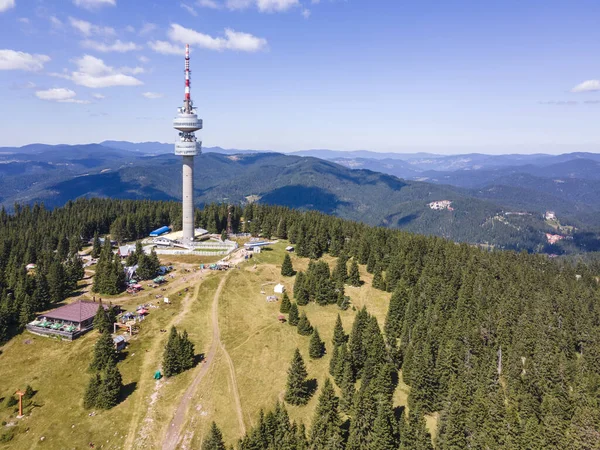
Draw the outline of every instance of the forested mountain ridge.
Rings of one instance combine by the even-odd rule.
[[[393,176],[367,170],[352,170],[335,163],[314,158],[270,153],[219,154],[208,151],[196,158],[195,185],[197,202],[202,203],[227,201],[237,203],[252,201],[315,210],[374,225],[397,227],[420,233],[438,235],[459,241],[488,244],[498,247],[557,253],[582,250],[575,240],[548,246],[545,235],[556,231],[543,220],[543,213],[551,206],[560,216],[563,225],[575,225],[579,232],[593,231],[593,226],[599,225],[596,212],[589,204],[595,202],[596,180],[568,180],[560,186],[545,178],[540,181],[551,183],[543,193],[526,178],[486,188],[467,188],[399,179]],[[51,146],[33,145],[24,152],[0,155],[0,204],[10,208],[14,202],[42,202],[51,207],[59,206],[74,198],[92,196],[140,199],[173,200],[180,198],[180,160],[172,154],[152,155],[145,152],[168,145],[157,143],[115,143],[122,148],[112,149],[96,144],[85,146]],[[436,210],[430,208],[429,203],[442,200],[452,201],[452,209]],[[533,213],[527,216],[505,214],[520,210]],[[413,155],[422,159],[431,155]]]
[[[332,308],[331,293],[343,290],[346,278],[337,266],[332,272],[320,258],[326,253],[340,261],[362,264],[373,276],[373,287],[392,293],[385,322],[381,324],[365,309],[358,311],[352,329],[334,344],[338,362],[330,367],[331,376],[340,389],[336,392],[327,384],[319,387],[319,411],[307,428],[291,423],[282,404],[275,405],[275,412],[260,416],[237,449],[276,449],[282,440],[295,443],[290,448],[332,448],[355,450],[366,448],[432,448],[423,419],[424,413],[439,413],[436,447],[444,450],[468,448],[555,450],[568,448],[597,449],[600,421],[600,268],[598,264],[571,266],[538,255],[510,252],[489,252],[437,238],[369,226],[314,212],[301,212],[282,207],[253,204],[233,211],[233,229],[291,241],[300,257],[311,258],[313,266],[304,276],[305,301]],[[124,228],[132,239],[143,236],[158,223],[172,223],[178,229],[181,211],[176,202],[129,201],[104,199],[78,200],[50,212],[38,206],[18,208],[15,216],[0,212],[0,332],[5,337],[13,333],[37,310],[31,300],[55,288],[58,278],[49,275],[68,269],[70,262],[62,258],[77,248],[79,240]],[[227,205],[212,205],[197,213],[196,224],[215,232],[222,231],[227,221]],[[392,400],[398,381],[398,369],[409,386],[409,409],[394,409]],[[25,263],[38,263],[39,271],[35,278],[24,271]],[[300,305],[299,286],[294,285],[294,297]],[[51,304],[63,299],[47,297]]]

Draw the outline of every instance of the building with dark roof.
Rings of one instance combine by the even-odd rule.
[[[93,328],[93,320],[101,303],[91,301],[79,300],[39,315],[34,321],[28,323],[26,328],[31,332],[36,334],[48,336],[55,336],[71,340],[75,339]],[[106,311],[109,307],[107,305],[101,304]]]

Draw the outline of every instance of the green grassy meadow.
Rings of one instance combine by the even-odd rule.
[[[352,307],[342,312],[334,305],[323,307],[312,303],[300,308],[319,331],[328,352],[322,359],[311,360],[308,355],[309,337],[300,336],[294,327],[278,321],[280,302],[268,303],[265,296],[273,294],[273,285],[282,281],[292,299],[293,277],[281,277],[280,270],[287,243],[281,241],[229,272],[209,272],[199,281],[189,284],[189,299],[179,295],[181,284],[175,291],[167,292],[174,304],[152,310],[140,327],[140,333],[132,339],[119,366],[127,392],[126,398],[110,411],[98,411],[92,416],[82,406],[82,396],[90,375],[87,368],[97,335],[94,331],[71,343],[37,336],[25,332],[15,337],[1,348],[0,363],[0,406],[1,434],[14,430],[11,442],[0,443],[0,448],[38,448],[59,449],[83,448],[92,443],[105,449],[138,448],[159,448],[182,395],[197,373],[199,366],[173,378],[157,382],[151,377],[160,364],[167,333],[159,332],[174,324],[181,330],[186,329],[199,354],[207,352],[212,340],[211,307],[219,284],[224,276],[228,276],[219,299],[218,316],[221,340],[233,363],[234,383],[224,352],[219,349],[207,373],[193,395],[183,428],[182,448],[199,448],[211,422],[215,420],[222,431],[227,444],[235,443],[242,435],[233,394],[238,389],[244,426],[247,430],[256,423],[259,411],[272,408],[277,400],[283,399],[289,363],[295,348],[299,348],[305,360],[310,378],[316,379],[319,388],[308,404],[301,407],[287,406],[291,418],[309,424],[312,420],[320,388],[327,377],[332,347],[331,341],[336,317],[340,313],[346,333],[350,332],[356,309],[366,306],[383,327],[390,294],[371,288],[371,276],[361,266],[361,279],[366,282],[359,289],[347,286],[346,293],[351,297]],[[18,389],[24,389],[29,384],[37,391],[23,419],[15,419],[14,407],[6,407],[6,399]],[[401,381],[394,396],[395,405],[406,405],[408,387]],[[309,260],[292,254],[294,270],[305,270]],[[123,299],[124,307],[134,307],[142,298]],[[430,417],[427,424],[434,430],[437,418]],[[323,258],[334,268],[335,259],[327,256]],[[188,258],[175,264],[196,262]]]

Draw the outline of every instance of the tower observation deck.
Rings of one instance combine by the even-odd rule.
[[[173,127],[179,131],[179,139],[175,144],[175,154],[183,157],[182,173],[183,177],[183,194],[182,198],[183,208],[182,220],[183,224],[183,242],[191,244],[194,239],[194,201],[193,197],[194,187],[193,177],[194,173],[194,156],[201,154],[201,142],[196,139],[195,132],[203,128],[202,119],[198,118],[195,108],[191,99],[190,90],[189,45],[186,45],[185,58],[185,94],[183,106],[178,109],[178,113],[173,122]]]

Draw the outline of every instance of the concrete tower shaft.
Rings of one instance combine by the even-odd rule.
[[[183,156],[183,169],[182,173],[183,177],[183,193],[182,197],[183,205],[182,217],[183,233],[183,242],[190,242],[194,240],[195,221],[194,206],[194,198],[193,194],[194,188],[194,183],[193,179],[194,175],[194,156]]]
[[[203,128],[202,120],[198,118],[191,96],[190,89],[190,68],[189,45],[186,45],[185,58],[185,93],[183,106],[179,108],[178,114],[173,121],[173,127],[179,131],[179,139],[175,144],[175,154],[183,157],[182,166],[182,180],[183,184],[182,197],[182,213],[183,239],[184,243],[191,244],[194,239],[194,156],[198,155],[201,151],[201,142],[196,139],[195,132]]]

